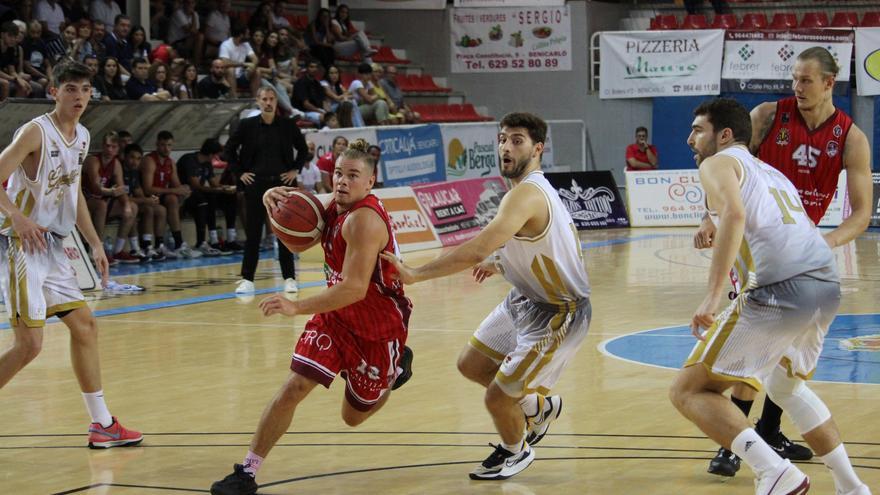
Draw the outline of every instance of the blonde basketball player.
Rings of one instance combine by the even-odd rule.
[[[803,437],[832,472],[838,495],[870,495],[870,491],[855,474],[828,408],[804,382],[815,370],[826,334],[840,303],[839,278],[831,249],[808,216],[792,183],[779,171],[751,155],[747,147],[752,133],[748,110],[733,99],[715,99],[702,104],[696,110],[688,145],[693,149],[707,197],[707,207],[717,227],[707,294],[695,313],[691,325],[698,342],[672,386],[669,397],[677,409],[715,441],[743,459],[757,475],[757,495],[803,495],[810,489],[810,479],[787,459],[781,458],[751,426],[743,413],[721,394],[736,382],[765,387],[769,396],[787,412]],[[734,265],[744,290],[718,318],[715,313],[726,291],[725,286],[730,267]]]
[[[392,256],[382,255],[396,265],[403,283],[412,283],[448,275],[472,266],[478,283],[495,273],[501,273],[513,286],[507,298],[484,320],[460,355],[458,366],[463,375],[487,388],[485,402],[502,440],[493,453],[470,473],[471,480],[504,480],[524,470],[534,459],[533,445],[543,438],[551,421],[558,417],[562,403],[558,396],[546,397],[570,359],[575,355],[587,332],[591,315],[590,290],[579,240],[571,217],[539,167],[547,130],[547,124],[535,115],[513,112],[502,119],[498,145],[502,161],[501,173],[516,185],[504,196],[496,216],[477,237],[450,251],[431,263],[417,268],[408,267]]]
[[[89,244],[105,285],[108,279],[108,261],[90,218],[80,186],[82,164],[89,150],[90,134],[79,122],[91,96],[91,73],[85,65],[72,62],[59,64],[53,71],[57,86],[49,89],[56,102],[54,111],[35,118],[17,131],[12,142],[0,155],[0,182],[8,180],[6,190],[0,189],[0,285],[14,332],[14,345],[0,356],[0,388],[40,353],[45,321],[51,315],[58,316],[71,331],[71,361],[92,422],[89,428],[89,447],[96,448],[135,445],[142,441],[141,433],[123,428],[110,413],[105,403],[101,383],[96,321],[78,286],[75,274],[62,246],[63,240],[77,226]]]

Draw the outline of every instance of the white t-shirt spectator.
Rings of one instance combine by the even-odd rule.
[[[358,90],[362,88],[366,88],[367,92],[373,88],[372,82],[368,82],[366,86],[364,84],[361,80],[356,78],[351,83],[348,89],[352,96],[356,104],[362,104],[361,97]]]
[[[219,58],[231,60],[233,63],[242,64],[246,62],[249,56],[255,53],[248,42],[243,42],[236,46],[232,38],[228,38],[219,46]],[[244,71],[244,67],[236,67],[236,77],[240,76]]]
[[[183,40],[189,36],[189,32],[184,27],[194,22],[196,29],[200,29],[200,20],[197,12],[193,12],[192,16],[188,15],[182,8],[178,8],[174,13],[169,24],[167,37],[170,44],[173,44],[182,40]]]
[[[92,0],[89,11],[90,17],[94,20],[98,20],[104,23],[108,32],[110,32],[115,24],[115,20],[116,16],[122,14],[119,5],[113,0]]]
[[[56,2],[54,6],[50,4],[48,0],[40,0],[34,8],[33,16],[37,20],[45,23],[49,31],[55,34],[60,34],[60,26],[65,20],[64,14],[62,9],[60,3]]]
[[[298,177],[302,187],[310,192],[315,193],[316,191],[316,184],[322,180],[321,176],[321,172],[314,161],[305,165],[301,170]]]
[[[284,27],[290,28],[291,27],[290,23],[286,17],[282,16],[278,16],[273,14],[273,28],[278,29]]]
[[[207,15],[205,23],[205,36],[208,41],[215,42],[219,40],[218,44],[230,37],[231,27],[230,17],[217,10],[213,10]]]

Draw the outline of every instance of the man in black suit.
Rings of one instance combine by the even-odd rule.
[[[295,185],[298,172],[309,158],[309,151],[305,140],[294,120],[276,116],[277,96],[273,87],[262,86],[257,93],[257,102],[261,111],[260,115],[243,119],[226,143],[226,158],[244,187],[246,211],[246,241],[241,273],[242,278],[237,284],[236,293],[243,294],[255,292],[253,281],[258,261],[261,236],[267,213],[262,201],[263,194],[270,188],[284,185],[291,186]],[[278,257],[284,279],[284,290],[289,293],[298,292],[292,253],[278,240]]]

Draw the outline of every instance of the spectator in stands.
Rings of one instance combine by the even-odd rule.
[[[75,27],[76,33],[76,38],[73,43],[74,44],[72,59],[82,62],[86,56],[95,54],[90,42],[92,30],[92,22],[88,19],[82,19],[78,22],[69,24]],[[65,27],[65,31],[69,28]]]
[[[164,225],[166,220],[166,211],[164,206],[159,203],[159,197],[154,195],[146,196],[142,186],[141,167],[143,152],[142,148],[136,144],[129,144],[124,147],[123,178],[127,193],[131,201],[138,206],[138,231],[140,235],[140,243],[133,233],[129,233],[129,241],[132,248],[132,256],[147,261],[160,261],[165,260],[165,256],[153,249],[153,236],[156,225]]]
[[[133,53],[132,48],[128,41],[128,37],[131,27],[131,22],[129,17],[124,15],[118,15],[115,20],[112,31],[106,35],[103,41],[106,48],[106,55],[115,57],[121,65],[120,68],[124,74],[128,74],[128,72],[132,67]],[[102,2],[105,0],[95,0]]]
[[[220,207],[224,212],[227,230],[235,228],[236,215],[235,186],[221,185],[219,176],[214,175],[213,161],[224,149],[216,139],[211,138],[204,141],[199,151],[186,154],[180,157],[178,164],[182,182],[190,187],[192,193],[184,203],[184,209],[189,212],[195,221],[196,231],[196,249],[206,256],[230,255],[233,251],[223,249],[216,225],[216,210]],[[206,240],[206,227],[209,235]]]
[[[178,99],[182,100],[189,99],[197,99],[201,98],[198,86],[198,75],[196,66],[191,63],[187,63],[184,69],[182,79],[179,84],[177,95]]]
[[[91,99],[95,101],[110,101],[109,96],[103,94],[98,86],[100,80],[99,69],[99,62],[97,58],[94,54],[91,54],[86,56],[83,62],[92,74],[91,84],[92,86]]]
[[[83,7],[81,0],[62,0],[60,3],[65,19],[70,23],[78,23],[81,19],[88,18],[87,12]]]
[[[256,94],[256,90],[261,86],[261,79],[256,69],[258,60],[251,46],[246,40],[248,36],[248,29],[236,22],[231,29],[231,37],[222,43],[219,50],[219,57],[225,64],[227,71],[226,75],[229,85],[231,97],[237,98],[238,85],[249,87],[252,94]]]
[[[685,7],[688,14],[698,14],[701,9],[704,0],[684,0]],[[726,14],[731,12],[726,0],[711,0],[711,1],[715,14]]]
[[[149,78],[150,65],[144,58],[138,58],[133,60],[132,65],[132,74],[125,86],[127,95],[129,100],[152,101],[165,101],[169,100],[173,97],[167,90],[158,88]]]
[[[285,2],[281,0],[276,0],[273,2],[272,13],[272,25],[274,31],[282,28],[291,28],[291,25],[284,12]]]
[[[231,0],[219,0],[215,3],[215,7],[210,10],[206,17],[204,22],[205,48],[205,55],[211,59],[216,58],[219,52],[219,47],[222,42],[231,36],[231,20],[229,14],[231,4]]]
[[[98,237],[103,240],[106,220],[110,218],[120,218],[121,220],[114,246],[108,253],[112,253],[110,258],[118,262],[127,263],[137,263],[142,261],[124,249],[125,244],[137,218],[137,204],[130,200],[126,192],[123,175],[123,168],[119,157],[118,136],[112,131],[103,136],[101,153],[87,156],[83,164],[82,183],[88,208]],[[136,243],[131,250],[138,249]]]
[[[381,148],[377,145],[370,145],[367,150],[367,152],[373,159],[375,164],[374,171],[378,171],[379,169],[381,157]]]
[[[90,16],[93,20],[100,21],[106,26],[111,26],[115,25],[117,16],[121,15],[122,13],[119,6],[115,0],[92,0],[90,6],[89,12]]]
[[[344,57],[351,57],[359,53],[365,63],[372,63],[371,57],[377,51],[372,49],[366,34],[356,29],[350,19],[350,11],[348,5],[342,4],[337,6],[335,18],[331,21],[331,28],[334,39],[333,47],[336,55]]]
[[[371,64],[372,72],[371,76],[372,90],[378,98],[384,100],[388,107],[389,112],[388,119],[390,124],[402,124],[406,121],[404,115],[388,96],[380,82],[384,80],[384,70],[381,65],[377,63]]]
[[[323,184],[328,191],[332,191],[332,178],[334,173],[336,161],[339,157],[348,147],[348,139],[340,135],[334,138],[331,147],[332,149],[318,159],[316,165],[320,171]]]
[[[141,25],[136,25],[130,30],[128,41],[130,43],[132,52],[133,58],[142,58],[147,60],[151,59],[152,48],[146,37],[145,29]]]
[[[282,27],[277,30],[279,34],[279,43],[283,50],[287,50],[283,56],[296,58],[300,52],[308,49],[303,38],[303,33],[292,28],[286,28]]]
[[[212,61],[209,74],[198,82],[196,92],[200,98],[217,99],[222,98],[226,98],[230,91],[231,87],[226,75],[227,71],[224,60],[218,58]]]
[[[275,70],[274,75],[274,84],[279,92],[283,87],[283,93],[286,92],[288,96],[292,94],[295,77],[291,71],[292,59],[288,59],[284,69],[279,65],[279,57],[284,57],[288,55],[282,52],[282,48],[280,44],[280,36],[278,32],[269,33],[264,42],[263,52],[272,57]]]
[[[231,134],[226,146],[226,158],[244,187],[247,221],[245,226],[247,237],[241,273],[242,278],[237,284],[236,293],[249,293],[254,291],[253,281],[259,256],[260,239],[267,213],[262,201],[263,194],[272,187],[294,184],[299,171],[308,158],[308,149],[304,138],[294,120],[276,116],[277,97],[273,88],[261,87],[256,94],[261,113],[256,116],[243,119]],[[279,240],[277,244],[278,256],[285,282],[284,287],[285,292],[298,292],[292,253]]]
[[[309,25],[304,35],[304,40],[313,59],[319,60],[325,69],[333,65],[335,57],[334,43],[335,39],[332,32],[331,25],[331,14],[329,10],[325,8],[320,8],[315,18]]]
[[[94,53],[98,58],[102,62],[107,55],[106,50],[106,46],[103,41],[106,36],[106,28],[104,22],[97,20],[92,20],[92,34],[89,42]]]
[[[316,125],[321,125],[323,115],[329,108],[329,101],[327,101],[323,87],[317,78],[319,70],[317,60],[309,60],[307,63],[307,70],[305,76],[299,78],[294,85],[293,103],[296,108],[305,113],[305,118]]]
[[[363,127],[364,123],[358,107],[355,103],[351,93],[342,85],[339,68],[334,65],[329,67],[321,84],[330,103],[330,110],[337,112],[340,127]]]
[[[67,25],[62,30],[60,39],[64,50],[63,55],[60,59],[56,60],[56,64],[60,62],[62,59],[71,60],[78,60],[78,57],[81,46],[77,44],[78,40],[76,35],[77,31],[75,25]]]
[[[11,21],[1,24],[0,29],[0,82],[0,99],[4,99],[10,95],[22,98],[30,96],[33,91],[39,91],[40,89],[31,85],[30,76],[24,73],[23,57],[23,51],[18,43],[20,30],[17,25]]]
[[[268,1],[261,1],[251,16],[249,22],[249,29],[252,34],[258,30],[262,30],[265,34],[274,31],[273,18],[274,20],[273,13],[272,3]]]
[[[267,37],[265,32],[261,29],[257,29],[253,31],[251,42],[254,53],[258,60],[256,69],[260,76],[261,80],[261,86],[270,86],[274,88],[278,97],[278,103],[280,108],[285,116],[290,116],[301,112],[295,112],[290,99],[290,94],[287,87],[281,82],[277,76],[277,68],[275,62],[274,56],[278,41],[277,33],[272,33]]]
[[[144,158],[142,166],[142,184],[146,195],[154,195],[160,198],[160,202],[167,210],[167,222],[170,227],[176,249],[170,250],[164,244],[165,225],[155,225],[156,243],[156,248],[158,252],[169,258],[195,258],[200,257],[202,253],[192,251],[182,238],[181,230],[180,209],[183,202],[190,194],[190,187],[181,184],[175,162],[170,156],[173,148],[174,138],[171,132],[164,130],[157,134],[156,151],[147,154]]]
[[[167,65],[161,61],[157,61],[150,66],[148,72],[149,83],[150,83],[156,87],[158,91],[164,91],[168,93],[170,100],[176,100],[178,92],[178,85],[172,82],[169,77],[169,71]]]
[[[388,125],[392,122],[389,119],[389,110],[387,102],[375,93],[372,81],[372,67],[368,63],[363,63],[358,66],[358,78],[353,81],[349,86],[349,90],[359,107],[360,112],[365,121],[373,121],[380,125]]]
[[[40,21],[48,31],[57,34],[61,34],[61,26],[66,22],[64,13],[60,4],[55,0],[38,0],[34,6],[33,15],[34,19]]]
[[[322,121],[320,126],[322,131],[336,129],[340,128],[340,124],[336,112],[329,111],[324,113],[322,117]]]
[[[103,96],[107,97],[111,100],[129,100],[125,85],[123,85],[118,60],[114,57],[108,55],[100,64],[97,78],[93,81],[93,85]]]
[[[325,186],[323,181],[321,172],[317,167],[315,158],[316,148],[315,142],[307,141],[309,153],[309,159],[303,166],[298,176],[298,184],[304,189],[314,194],[331,192]]]
[[[281,28],[276,31],[278,35],[278,45],[275,50],[276,64],[280,73],[290,80],[291,84],[296,77],[295,72],[298,68],[297,59],[297,55],[300,50],[305,49],[305,46],[297,46],[295,40],[291,35],[291,28]],[[301,38],[298,42],[302,43]]]
[[[27,36],[22,45],[24,58],[23,62],[24,66],[24,70],[30,77],[44,88],[48,88],[52,67],[51,61],[45,43],[42,39],[42,25],[39,21],[33,20],[28,25],[28,29]]]
[[[196,65],[200,65],[204,47],[204,34],[200,32],[200,18],[195,9],[195,0],[183,0],[181,7],[174,11],[168,29],[167,41],[182,57],[192,60]]]
[[[648,142],[648,132],[647,128],[641,126],[636,129],[635,134],[636,142],[627,146],[626,151],[626,171],[636,171],[653,170],[658,168],[658,155],[656,147]]]
[[[421,120],[421,115],[417,112],[413,111],[403,100],[403,93],[397,83],[397,67],[393,65],[387,65],[384,71],[385,77],[380,80],[380,85],[388,99],[389,103],[394,105],[404,117],[404,123],[412,124],[417,123]]]

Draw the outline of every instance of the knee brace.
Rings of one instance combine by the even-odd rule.
[[[805,384],[804,380],[797,377],[790,377],[784,369],[777,365],[764,384],[768,394],[789,416],[801,434],[811,431],[831,418],[831,413],[822,400]]]

